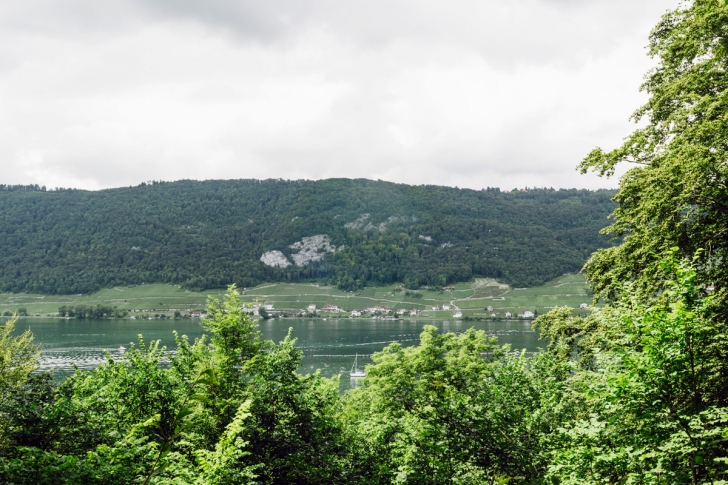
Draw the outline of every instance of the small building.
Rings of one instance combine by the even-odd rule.
[[[489,312],[493,312],[494,308],[491,306],[489,306],[485,309]]]
[[[510,318],[512,317],[512,313],[510,312],[506,312],[505,315],[506,318]]]
[[[458,311],[452,315],[454,316],[452,317],[457,318],[462,318],[462,312]]]
[[[580,309],[584,309],[588,308],[588,304],[586,303],[581,303],[579,306]]]
[[[351,317],[360,317],[362,313],[358,310],[353,310],[350,314]]]
[[[523,318],[532,318],[536,315],[533,312],[529,311],[524,311],[522,315]]]
[[[192,318],[200,318],[202,314],[201,312],[197,311],[196,312],[192,312],[191,315]]]
[[[420,315],[420,311],[416,309],[414,309],[409,312],[410,317],[411,316],[418,316]]]
[[[447,304],[443,304],[442,307],[443,310],[447,310],[446,311],[451,309],[451,305]]]
[[[341,310],[338,306],[334,305],[327,304],[321,309],[325,312],[332,312],[337,313],[341,311]]]
[[[437,305],[435,305],[431,307],[433,311],[436,311],[440,309],[441,308]]]
[[[309,304],[308,306],[308,310],[312,312],[315,311],[317,307],[316,304]]]
[[[267,310],[265,311],[272,311],[274,309],[274,305],[272,304],[267,304],[262,306]]]
[[[396,312],[398,316],[399,315],[404,315],[409,311],[405,309],[400,309]]]
[[[497,316],[496,313],[491,313],[491,317],[494,318]]]

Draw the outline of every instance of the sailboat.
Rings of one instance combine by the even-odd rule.
[[[358,368],[358,354],[357,352],[354,363],[350,372],[350,377],[354,378],[361,377],[365,377],[366,375],[365,371],[360,371]]]

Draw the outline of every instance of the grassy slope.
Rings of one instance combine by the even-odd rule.
[[[483,317],[491,315],[484,309],[491,305],[498,316],[503,316],[506,311],[515,313],[527,310],[536,311],[540,314],[555,306],[566,306],[578,308],[579,304],[591,302],[583,275],[565,275],[542,286],[524,289],[515,289],[488,279],[478,279],[474,282],[457,284],[452,291],[436,292],[421,290],[422,298],[405,297],[405,291],[394,291],[396,286],[368,287],[358,293],[349,293],[330,287],[311,284],[287,284],[283,283],[267,284],[244,290],[241,297],[244,302],[273,304],[276,310],[298,311],[313,303],[320,307],[326,304],[336,305],[347,311],[372,306],[386,306],[395,309],[421,309],[429,316],[446,318],[452,315],[452,311],[432,311],[431,306],[452,303],[467,316]],[[136,310],[157,313],[203,309],[208,296],[221,296],[223,291],[193,292],[168,285],[154,284],[138,286],[107,289],[85,296],[30,295],[26,294],[0,294],[0,312],[16,310],[20,307],[25,307],[31,315],[54,315],[60,305],[94,305],[99,304],[117,306],[121,309]]]

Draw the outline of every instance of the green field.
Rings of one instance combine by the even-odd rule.
[[[44,316],[56,314],[60,305],[85,305],[90,306],[99,304],[113,306],[135,312],[169,313],[178,310],[186,312],[203,309],[209,296],[220,296],[224,291],[211,291],[199,293],[182,289],[176,286],[159,284],[119,287],[107,289],[88,295],[48,295],[0,293],[0,312],[10,311],[14,312],[21,307],[26,308],[29,315],[39,315]]]
[[[490,305],[497,317],[502,318],[510,311],[513,315],[528,310],[541,314],[556,306],[568,306],[577,309],[581,303],[591,303],[586,283],[581,273],[560,277],[542,286],[530,288],[513,288],[489,279],[480,279],[467,283],[459,283],[443,291],[416,290],[422,297],[406,296],[406,290],[397,285],[381,287],[370,287],[358,292],[345,292],[332,287],[313,284],[288,284],[282,283],[266,284],[242,290],[241,300],[246,303],[273,304],[276,311],[297,312],[307,308],[309,304],[316,304],[319,309],[327,304],[335,305],[348,312],[372,306],[382,306],[394,309],[419,309],[425,317],[446,318],[451,317],[456,308],[461,310],[464,316],[477,317],[490,317],[491,312],[485,310]],[[7,311],[14,312],[22,307],[27,309],[29,315],[54,316],[61,305],[106,305],[136,313],[170,314],[179,309],[182,314],[204,309],[208,296],[218,297],[224,294],[222,290],[197,293],[169,285],[156,284],[106,289],[90,295],[66,295],[0,294],[0,313]],[[453,305],[453,309],[433,311],[431,306]]]

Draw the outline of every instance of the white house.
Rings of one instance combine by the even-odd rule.
[[[399,315],[403,315],[407,313],[409,311],[405,309],[399,309],[396,313]]]
[[[414,309],[409,312],[410,317],[411,316],[418,316],[420,315],[420,311],[416,309]]]
[[[270,311],[274,309],[274,305],[272,304],[265,304],[267,305],[263,305],[265,309],[265,310]]]
[[[492,306],[488,306],[486,310],[489,312],[493,312],[494,308]]]
[[[431,307],[433,311],[436,311],[440,309],[438,305],[435,305]]]
[[[506,312],[505,315],[506,318],[510,318],[512,317],[512,313],[510,312]]]
[[[360,317],[361,315],[361,311],[357,310],[353,310],[350,314],[351,317]]]
[[[308,306],[308,310],[311,311],[315,311],[317,307],[316,304],[311,304],[309,305]]]
[[[529,311],[524,311],[522,315],[523,318],[532,318],[535,316],[533,312]]]
[[[463,316],[462,313],[463,312],[458,311],[452,316],[455,318],[461,318]]]
[[[580,309],[586,309],[588,306],[588,304],[586,303],[581,303],[579,306]]]
[[[447,304],[443,304],[442,309],[445,310],[449,310],[451,309],[451,305]]]

